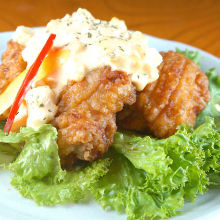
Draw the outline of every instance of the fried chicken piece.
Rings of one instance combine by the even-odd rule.
[[[79,82],[73,82],[69,83],[61,94],[61,98],[58,104],[58,112],[53,122],[53,123],[58,130],[58,138],[59,152],[61,159],[61,163],[65,166],[74,162],[77,158],[81,160],[92,161],[101,157],[108,149],[113,142],[113,137],[117,128],[116,125],[115,113],[122,110],[124,103],[130,105],[134,103],[136,98],[135,87],[133,86],[129,77],[126,73],[118,71],[111,71],[111,67],[106,67],[97,69],[87,74],[83,81]]]
[[[3,53],[2,58],[2,63],[0,66],[0,92],[1,94],[4,90],[12,80],[24,70],[25,70],[27,64],[26,63],[23,59],[21,53],[24,48],[25,47],[16,42],[11,40],[11,41],[8,42],[8,45],[6,51]]]
[[[178,125],[186,123],[192,126],[195,124],[196,117],[206,106],[210,99],[210,93],[208,87],[208,79],[206,75],[198,69],[198,66],[193,62],[186,58],[182,54],[171,51],[167,52],[160,52],[163,57],[163,61],[159,67],[159,78],[154,83],[148,84],[142,92],[138,93],[136,102],[133,106],[128,106],[121,112],[117,116],[117,123],[121,128],[125,129],[150,132],[159,138],[165,138],[175,133]]]

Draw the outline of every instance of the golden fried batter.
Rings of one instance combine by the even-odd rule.
[[[108,149],[113,142],[113,137],[116,130],[115,113],[122,110],[124,103],[130,105],[134,103],[136,98],[135,87],[133,86],[129,77],[126,73],[118,71],[111,71],[111,67],[103,67],[105,68],[97,69],[87,74],[84,80],[80,82],[72,82],[68,84],[62,93],[60,101],[58,105],[58,113],[53,123],[58,128],[58,138],[59,152],[62,164],[66,166],[69,161],[73,163],[75,158],[88,161],[92,161],[102,156]]]
[[[176,127],[181,124],[186,123],[192,126],[194,125],[196,119],[196,115],[204,109],[210,98],[210,93],[208,89],[208,79],[205,74],[198,69],[197,65],[188,59],[182,54],[171,51],[167,52],[160,52],[163,57],[163,61],[159,67],[159,80],[147,85],[143,91],[138,94],[136,103],[132,106],[128,106],[121,112],[117,115],[117,122],[120,127],[125,129],[143,131],[149,131],[159,138],[164,138],[176,133]]]
[[[0,66],[0,92],[1,94],[4,90],[13,79],[26,68],[26,63],[23,59],[21,53],[24,48],[23,46],[11,40],[11,41],[8,42],[8,46],[6,51],[3,53],[2,58],[2,63]]]

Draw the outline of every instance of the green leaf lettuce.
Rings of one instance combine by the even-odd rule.
[[[187,49],[185,50],[181,50],[178,48],[176,48],[176,52],[184,54],[184,56],[191,60],[195,63],[200,67],[201,56],[199,52],[197,51],[192,51]]]
[[[19,134],[23,139],[25,143],[23,149],[15,161],[7,167],[12,171],[14,175],[12,178],[11,184],[24,196],[33,199],[38,205],[51,205],[60,204],[68,202],[76,202],[84,198],[89,192],[92,185],[99,180],[99,178],[106,174],[111,161],[108,159],[103,159],[95,162],[88,166],[76,166],[73,171],[69,172],[62,170],[58,153],[57,138],[57,130],[51,125],[43,125],[37,130],[30,128],[22,128]]]
[[[162,218],[167,218],[178,213],[176,210],[182,206],[185,200],[193,201],[197,194],[201,194],[205,192],[209,183],[209,175],[219,175],[220,159],[220,134],[213,128],[214,124],[213,119],[207,118],[205,123],[194,130],[187,126],[181,126],[176,134],[166,139],[160,140],[153,139],[149,137],[143,137],[124,132],[117,132],[115,136],[114,147],[117,152],[112,152],[110,156],[113,160],[108,173],[98,182],[97,182],[93,191],[95,198],[104,208],[109,207],[118,211],[124,211],[129,215],[129,219]]]
[[[0,131],[0,164],[7,164],[14,161],[17,157],[22,149],[22,143],[24,142],[23,138],[20,134],[14,133],[8,135],[4,132],[1,129]]]

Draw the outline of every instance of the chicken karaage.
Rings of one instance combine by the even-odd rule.
[[[147,85],[144,90],[137,94],[137,100],[135,104],[131,106],[126,106],[124,110],[117,115],[117,123],[119,127],[125,129],[149,132],[159,138],[165,138],[175,133],[178,125],[186,123],[192,126],[195,124],[196,117],[206,106],[210,99],[210,93],[208,87],[209,82],[207,76],[200,70],[196,64],[188,59],[182,54],[172,51],[167,52],[161,52],[163,60],[159,67],[159,78],[154,82]]]
[[[69,163],[73,163],[77,158],[83,160],[92,161],[101,157],[106,152],[113,142],[113,136],[117,129],[116,122],[116,112],[121,111],[125,103],[126,104],[130,105],[135,102],[136,96],[135,87],[133,86],[129,77],[126,73],[119,71],[112,71],[110,67],[105,67],[94,70],[87,74],[83,81],[79,82],[73,82],[69,83],[61,94],[61,98],[58,104],[58,112],[53,122],[53,123],[58,130],[58,137],[59,153],[61,158],[62,164],[66,166]]]

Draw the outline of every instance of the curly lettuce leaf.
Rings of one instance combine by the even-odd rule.
[[[176,48],[176,52],[184,54],[184,56],[191,60],[195,63],[200,67],[201,56],[199,52],[197,51],[191,51],[187,49],[183,50],[182,50],[178,48]]]
[[[9,135],[1,130],[0,131],[0,164],[7,164],[14,161],[17,157],[22,149],[23,138],[20,134],[14,133],[13,133]]]
[[[126,212],[128,215],[128,219],[145,219],[158,217],[165,218],[168,216],[174,215],[178,212],[175,210],[183,205],[182,192],[178,191],[173,193],[163,201],[160,201],[160,197],[156,194],[148,190],[145,185],[146,183],[146,174],[143,170],[137,169],[133,166],[131,162],[122,155],[118,153],[112,149],[109,155],[112,161],[109,172],[94,185],[93,190],[93,194],[96,201],[105,209],[109,208],[116,211],[121,212]],[[160,203],[160,206],[157,204]]]
[[[12,178],[11,184],[24,196],[32,199],[39,205],[51,205],[60,204],[73,201],[76,202],[84,198],[88,193],[92,185],[99,180],[99,178],[106,174],[111,161],[108,159],[99,160],[86,167],[80,166],[75,167],[73,171],[69,172],[62,170],[58,153],[57,138],[57,130],[51,125],[43,125],[37,130],[28,127],[22,128],[19,134],[23,139],[25,143],[22,151],[14,162],[8,165],[9,170],[13,172],[14,176]]]
[[[207,190],[207,186],[211,183],[209,177],[213,176],[212,181],[218,181],[220,165],[220,135],[214,128],[214,122],[212,118],[207,118],[205,123],[194,130],[190,127],[186,126],[181,126],[176,134],[166,139],[159,140],[148,137],[144,137],[129,133],[123,132],[117,132],[115,138],[113,146],[117,152],[112,152],[110,156],[113,160],[109,171],[95,186],[93,192],[95,199],[105,208],[109,207],[121,212],[125,211],[129,215],[128,219],[163,218],[168,218],[178,213],[177,209],[184,205],[184,200],[189,200],[194,201],[197,194],[202,194]]]
[[[47,176],[51,177],[51,181],[55,181],[63,177],[63,172],[60,166],[60,161],[57,150],[58,149],[56,140],[57,138],[57,133],[56,129],[50,125],[42,125],[39,129],[35,130],[35,129],[29,127],[21,128],[19,135],[22,136],[25,141],[24,147],[22,151],[18,157],[15,162],[9,165],[9,169],[17,176],[21,176],[23,180],[30,181],[33,179],[41,179]]]
[[[32,179],[28,181],[24,179],[20,176],[15,175],[12,179],[11,184],[17,188],[21,194],[25,197],[33,199],[38,205],[43,206],[49,206],[66,203],[73,202],[78,202],[83,199],[87,197],[90,192],[92,186],[104,175],[108,172],[108,167],[110,163],[110,159],[105,159],[94,162],[90,165],[86,167],[77,166],[74,170],[70,172],[62,171],[63,175],[59,180],[52,179],[50,176],[40,179]]]

